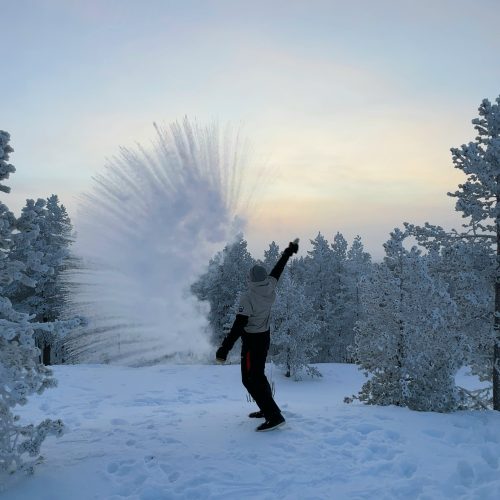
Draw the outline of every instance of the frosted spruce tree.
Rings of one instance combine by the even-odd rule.
[[[40,293],[45,281],[53,270],[53,266],[49,265],[53,257],[50,252],[46,241],[42,236],[45,228],[46,218],[45,200],[39,198],[36,202],[28,198],[25,206],[16,222],[16,231],[13,235],[10,250],[10,259],[24,263],[24,272],[30,281],[28,285],[15,281],[6,289],[6,293],[16,309],[34,316],[38,320],[42,320],[44,305],[44,296]]]
[[[460,185],[457,191],[449,194],[457,199],[456,210],[461,212],[467,220],[466,226],[469,230],[469,234],[476,238],[483,238],[491,244],[492,251],[496,258],[495,267],[493,273],[494,293],[494,315],[491,323],[493,327],[495,339],[491,348],[493,392],[493,406],[494,410],[500,410],[500,95],[493,104],[485,98],[479,108],[479,117],[472,121],[474,127],[478,134],[474,141],[460,147],[451,149],[454,166],[466,175],[466,181]]]
[[[333,274],[333,251],[331,246],[320,232],[314,240],[311,240],[312,248],[303,262],[303,271],[305,290],[305,294],[311,298],[314,310],[316,314],[316,318],[320,326],[320,341],[318,354],[314,360],[316,362],[328,362],[332,360],[332,348],[336,339],[334,337],[332,325],[335,320],[333,313],[333,301],[334,293],[332,276]]]
[[[460,326],[460,332],[464,337],[463,364],[469,367],[472,373],[478,376],[483,381],[492,382],[494,333],[493,323],[494,311],[494,282],[495,260],[490,241],[484,238],[475,236],[473,232],[460,233],[455,230],[447,232],[441,227],[427,223],[422,227],[405,224],[408,234],[415,237],[420,245],[426,249],[428,255],[429,271],[433,276],[446,282],[449,293],[457,307],[457,322]],[[474,408],[486,408],[492,404],[491,388],[484,388],[472,391],[460,388],[466,399],[466,406]]]
[[[355,354],[357,362],[370,378],[363,386],[359,394],[359,400],[372,404],[407,406],[414,410],[446,412],[454,410],[460,405],[460,398],[454,381],[455,375],[463,360],[463,337],[460,333],[456,318],[456,305],[448,293],[447,284],[431,275],[427,259],[414,247],[407,251],[403,245],[406,234],[397,229],[391,234],[391,238],[385,245],[386,256],[383,263],[374,266],[373,272],[361,280],[360,295],[363,310],[363,319],[356,325]]]
[[[346,271],[346,279],[348,290],[348,301],[346,305],[347,311],[347,330],[349,337],[347,344],[348,357],[347,361],[353,362],[352,355],[354,344],[354,329],[356,322],[362,320],[362,310],[360,298],[360,283],[362,278],[369,275],[372,268],[371,257],[369,253],[364,251],[364,247],[360,236],[358,234],[354,239],[347,253],[347,260],[345,265]]]
[[[45,304],[44,319],[48,321],[59,319],[67,299],[67,291],[66,286],[61,274],[69,268],[75,267],[75,258],[70,255],[70,248],[74,240],[74,236],[73,225],[65,207],[59,200],[58,196],[54,194],[47,198],[46,210],[47,210],[45,227],[47,231],[44,236],[47,240],[52,254],[57,256],[54,267],[54,273],[49,275],[46,279],[44,288]]]
[[[212,331],[212,340],[214,344],[219,344],[224,337],[225,328],[232,314],[232,310],[237,294],[245,288],[248,278],[248,273],[254,261],[247,249],[247,242],[240,233],[234,243],[229,244],[209,262],[208,269],[191,287],[192,292],[200,301],[208,301],[210,306],[209,321]]]
[[[287,268],[281,277],[277,291],[277,297],[273,307],[271,328],[272,332],[271,341],[273,347],[271,357],[272,361],[284,370],[286,376],[299,380],[304,372],[311,376],[321,376],[318,369],[310,365],[313,358],[317,355],[319,342],[320,324],[317,319],[311,298],[306,296],[304,286],[293,279]]]
[[[16,310],[32,315],[36,321],[47,322],[59,319],[61,308],[63,304],[63,296],[61,280],[61,273],[69,257],[69,246],[71,242],[71,233],[72,227],[64,207],[59,204],[57,196],[53,194],[47,201],[43,199],[36,200],[28,199],[16,223],[17,231],[13,234],[10,255],[12,260],[22,262],[25,266],[24,274],[30,279],[29,285],[15,280],[6,288],[5,293],[11,301]],[[36,335],[36,345],[42,350],[44,364],[51,364],[51,350],[57,340],[53,335],[40,331]]]
[[[262,264],[269,272],[274,266],[279,259],[280,255],[279,247],[273,240],[269,246],[269,247],[264,253],[264,259]]]
[[[332,249],[331,280],[331,320],[329,330],[331,335],[332,341],[330,348],[330,360],[336,362],[345,362],[349,359],[348,349],[353,343],[354,336],[353,329],[354,325],[352,319],[353,318],[351,290],[347,268],[347,261],[348,243],[341,233],[337,232],[331,245]]]
[[[16,311],[5,294],[4,289],[15,282],[21,282],[25,285],[36,284],[25,272],[27,268],[25,264],[11,258],[10,251],[16,228],[16,219],[4,204],[0,204],[0,385],[0,475],[20,470],[32,471],[34,465],[39,458],[40,447],[46,436],[50,434],[60,436],[64,427],[61,421],[47,419],[37,425],[20,423],[19,418],[12,412],[16,406],[25,404],[29,396],[34,393],[41,394],[45,389],[57,385],[51,371],[38,362],[39,350],[35,347],[34,336],[36,331],[63,333],[77,325],[80,321],[48,323],[34,323],[28,314]],[[16,170],[8,161],[12,149],[9,144],[10,137],[8,133],[0,130],[0,181],[4,181]],[[10,188],[0,183],[0,191],[9,193]],[[27,454],[32,460],[26,460]]]

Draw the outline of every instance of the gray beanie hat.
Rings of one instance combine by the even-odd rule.
[[[266,269],[262,266],[258,265],[254,265],[250,270],[249,277],[250,275],[250,281],[255,282],[260,282],[265,280],[268,276]]]

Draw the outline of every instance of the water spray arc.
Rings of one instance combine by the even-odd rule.
[[[133,365],[151,363],[171,358],[202,357],[210,348],[207,341],[204,305],[198,303],[189,291],[190,284],[206,265],[210,257],[226,243],[244,224],[243,216],[250,201],[244,190],[249,156],[249,144],[228,126],[223,132],[217,124],[202,126],[185,118],[181,123],[176,122],[165,128],[155,125],[156,137],[150,147],[121,148],[118,155],[109,160],[102,173],[96,176],[91,191],[81,196],[80,209],[76,219],[77,238],[75,249],[82,262],[81,269],[69,271],[66,278],[73,291],[69,306],[70,310],[88,318],[89,324],[68,340],[67,346],[70,360],[90,362],[115,362]]]

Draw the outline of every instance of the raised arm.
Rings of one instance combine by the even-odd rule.
[[[289,259],[293,254],[298,252],[298,244],[299,240],[298,238],[291,242],[290,242],[288,246],[284,251],[282,255],[272,270],[269,275],[273,277],[278,281]]]

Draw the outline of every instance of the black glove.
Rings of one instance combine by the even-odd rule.
[[[295,254],[297,253],[299,248],[298,243],[299,240],[297,239],[292,242],[290,242],[286,250],[287,252],[290,256],[295,253]]]
[[[228,352],[224,347],[220,347],[216,352],[216,360],[220,362],[225,362],[227,358]]]

